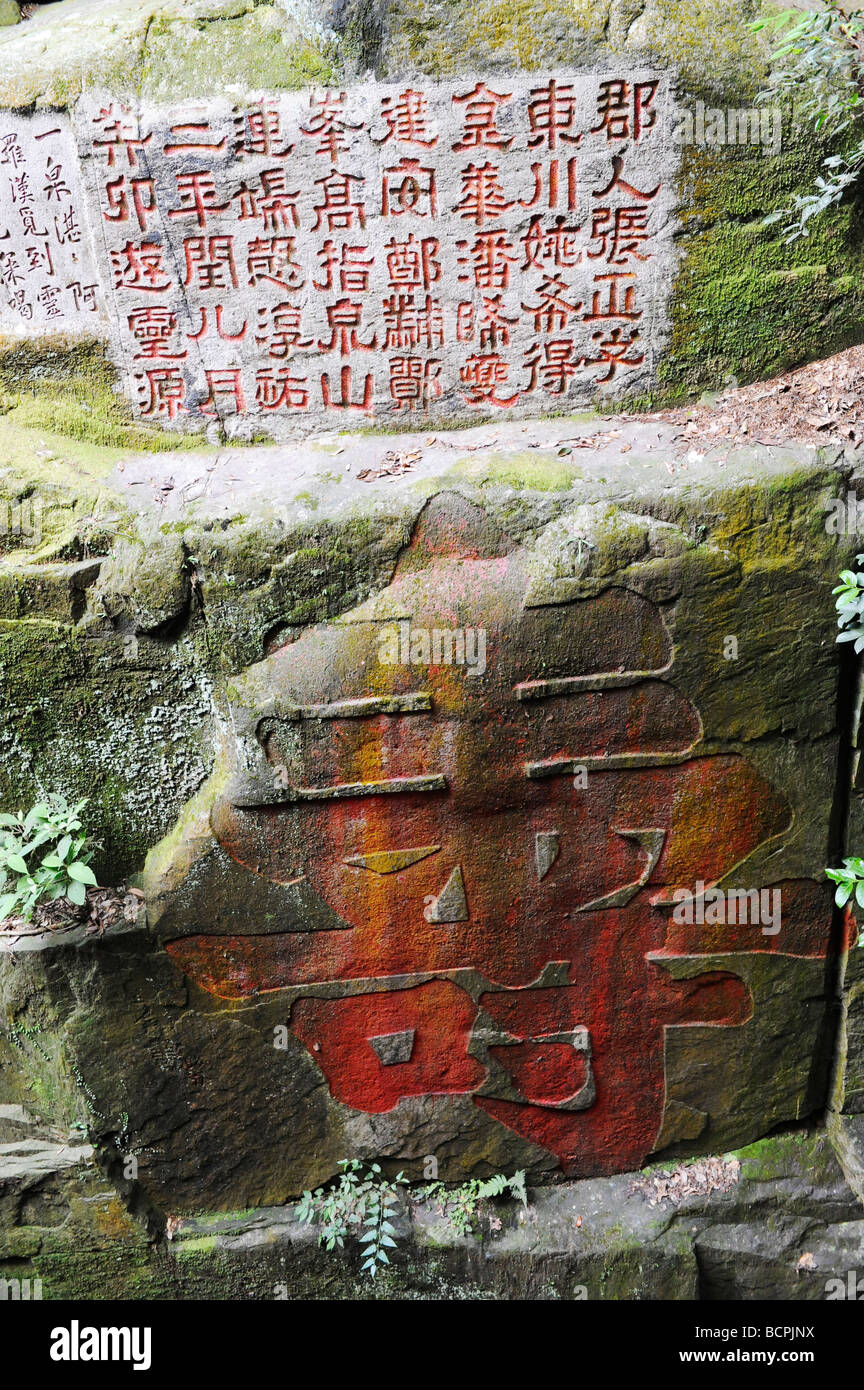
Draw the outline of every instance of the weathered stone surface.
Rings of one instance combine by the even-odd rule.
[[[68,144],[69,115],[20,116],[35,104],[74,110],[85,165],[93,165],[94,117],[149,144],[100,145],[85,210],[75,159],[61,161],[70,192],[54,197],[44,240],[20,239],[21,209],[9,206],[9,229],[17,240],[0,311],[14,332],[51,330],[72,371],[69,332],[104,335],[103,306],[118,293],[122,302],[113,356],[129,400],[159,426],[282,434],[322,416],[344,421],[359,407],[389,421],[411,409],[435,415],[549,409],[621,389],[635,396],[676,394],[727,376],[752,377],[854,339],[860,319],[860,256],[845,209],[818,220],[812,236],[790,248],[780,227],[763,225],[763,215],[811,184],[826,152],[789,111],[771,111],[772,134],[753,143],[670,142],[669,133],[706,98],[725,118],[747,115],[765,73],[767,46],[729,0],[646,7],[635,17],[626,5],[525,0],[513,5],[427,6],[418,15],[409,3],[338,6],[333,16],[290,5],[135,0],[72,6],[69,0],[0,37],[4,61],[0,97],[11,109],[7,134],[27,153],[28,131],[51,122]],[[442,110],[454,94],[506,90],[527,120],[530,95],[551,72],[562,95],[572,76],[582,137],[579,146],[526,147],[520,131],[508,149],[480,131],[477,101],[468,147],[454,153],[443,126],[438,148],[402,142],[398,154],[437,165],[442,278],[418,290],[403,329],[385,325],[384,301],[407,290],[389,283],[383,253],[386,223],[422,225],[416,209],[382,218],[381,180],[391,142],[350,149],[367,134],[349,129],[330,172],[363,174],[367,227],[315,228],[312,138],[302,135],[302,111],[316,125],[323,100],[357,107],[351,121],[373,115],[377,90],[359,80],[369,66],[392,80],[391,102],[416,91]],[[542,300],[517,295],[506,258],[484,286],[465,249],[449,243],[495,233],[520,263],[539,250],[532,228],[573,242],[534,267],[564,279],[547,326],[521,307]],[[481,168],[481,155],[517,206],[476,227],[451,211],[462,198],[452,159]],[[236,123],[276,119],[297,134],[286,160],[274,135],[270,155],[232,157]],[[312,355],[314,344],[331,341],[340,300],[362,305],[362,320],[338,326],[377,351]],[[187,120],[200,126],[202,111],[217,148],[162,155],[167,127]],[[73,254],[98,261],[96,277],[59,271],[71,245],[52,230],[73,212],[82,232]],[[364,249],[369,274],[316,257],[325,242]],[[615,105],[610,125],[592,132],[604,75],[629,107]],[[657,195],[640,199],[618,184],[603,202],[592,197],[614,177],[613,156],[625,156],[622,177],[630,189]],[[284,225],[264,208],[290,169]],[[537,169],[543,214],[517,205]],[[442,305],[442,320],[423,341],[427,294]],[[576,203],[564,191],[572,159],[578,159]],[[281,351],[285,329],[311,347]],[[31,168],[43,197],[44,149]],[[17,372],[8,342],[0,374]],[[545,188],[557,161],[558,193]],[[388,365],[379,350],[393,331]],[[638,277],[597,282],[595,274]],[[284,96],[311,82],[313,93]],[[470,236],[449,235],[456,221]],[[231,269],[224,237],[233,237]]]
[[[667,80],[658,72],[633,73],[623,88],[616,77],[556,71],[489,87],[482,83],[353,87],[347,92],[262,97],[255,102],[132,107],[105,96],[80,102],[73,119],[81,166],[65,115],[16,117],[0,146],[10,176],[0,179],[0,218],[5,217],[9,244],[0,254],[0,328],[9,333],[107,332],[128,399],[144,419],[173,428],[215,426],[233,436],[294,434],[319,422],[343,422],[356,413],[389,425],[415,413],[437,419],[564,408],[619,392],[642,395],[655,383],[668,329],[666,306],[675,266],[672,177],[679,163],[678,120]]]
[[[231,1296],[370,1295],[350,1258],[333,1267],[284,1204],[356,1155],[417,1176],[433,1157],[447,1181],[522,1168],[545,1189],[478,1251],[428,1211],[412,1212],[387,1296],[461,1296],[814,1298],[861,1260],[864,1075],[860,952],[832,907],[823,872],[863,830],[859,734],[850,658],[837,654],[829,588],[855,543],[826,536],[826,506],[861,484],[854,459],[830,451],[696,446],[659,421],[562,414],[622,390],[642,404],[782,367],[861,336],[862,254],[851,206],[833,210],[794,246],[764,216],[810,186],[828,149],[790,117],[739,148],[679,137],[697,101],[748,108],[766,75],[766,40],[730,0],[662,4],[381,0],[320,5],[242,0],[88,0],[47,7],[0,37],[0,806],[17,809],[52,788],[87,798],[100,882],[142,875],[148,918],[99,938],[84,929],[0,934],[0,1272],[43,1278],[51,1295],[106,1296],[115,1269],[124,1296]],[[627,1174],[659,1154],[672,1163],[758,1141],[733,1189],[652,1208]],[[823,1113],[828,1136],[763,1137]]]
[[[794,1133],[740,1152],[740,1175],[730,1189],[651,1204],[652,1174],[590,1180],[530,1191],[528,1207],[507,1203],[481,1215],[479,1236],[461,1236],[432,1203],[416,1205],[396,1219],[397,1239],[390,1266],[373,1281],[362,1275],[356,1247],[330,1254],[318,1248],[314,1231],[298,1224],[292,1206],[175,1219],[148,1236],[141,1222],[130,1216],[90,1163],[51,1168],[48,1160],[17,1181],[18,1207],[6,1226],[0,1257],[0,1278],[28,1279],[44,1300],[81,1297],[267,1300],[336,1299],[727,1300],[819,1300],[835,1296],[862,1263],[860,1206],[838,1169],[823,1135]]]
[[[36,14],[19,30],[3,35],[0,103],[21,111],[33,106],[61,108],[73,103],[83,92],[98,87],[129,96],[143,95],[158,100],[170,96],[209,96],[235,83],[247,88],[295,88],[311,81],[326,82],[334,71],[328,56],[328,31],[302,0],[190,0],[86,0],[68,0],[38,7]]]
[[[8,624],[13,650],[31,650],[27,672],[9,666],[6,737],[24,737],[36,682],[64,681],[64,705],[39,704],[58,732],[52,743],[34,729],[29,764],[3,764],[24,798],[28,773],[91,796],[119,873],[128,874],[158,837],[146,870],[152,933],[9,957],[0,971],[8,1018],[26,1032],[4,1053],[5,1100],[22,1105],[37,1084],[56,1123],[87,1122],[104,1144],[136,1155],[141,1199],[163,1213],[278,1203],[333,1173],[340,1158],[355,1154],[418,1163],[431,1152],[454,1178],[473,1171],[610,1172],[642,1162],[653,1149],[688,1155],[746,1142],[825,1103],[832,1022],[829,894],[818,884],[830,851],[835,798],[837,669],[828,591],[839,560],[824,530],[825,499],[843,489],[844,469],[805,451],[762,451],[680,464],[672,438],[635,424],[592,453],[577,446],[599,423],[566,421],[423,440],[413,476],[354,481],[381,457],[382,443],[366,436],[292,451],[172,455],[160,466],[175,486],[164,494],[150,457],[125,457],[123,470],[102,475],[103,506],[126,516],[75,623]],[[671,891],[698,883],[782,891],[782,924],[675,924]],[[418,633],[484,632],[484,663],[403,665],[399,648],[405,621]],[[85,764],[69,762],[81,703],[105,722]],[[405,1060],[383,1059],[370,1040],[414,1034]],[[173,694],[217,685],[216,710]],[[781,584],[788,600],[779,623],[768,598]],[[23,580],[40,581],[40,561],[17,561]],[[601,1009],[603,992],[639,1007]],[[728,634],[738,636],[738,660],[723,657]],[[397,641],[397,664],[384,660],[387,633]],[[77,662],[53,668],[68,645]]]

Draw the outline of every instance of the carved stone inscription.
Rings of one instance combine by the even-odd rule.
[[[54,112],[29,118],[6,112],[0,114],[0,331],[8,335],[60,332],[103,332],[104,297],[94,263],[84,210],[80,170],[69,123]]]
[[[217,422],[231,434],[288,434],[317,422],[410,424],[422,416],[478,418],[518,409],[525,414],[564,409],[605,394],[645,387],[666,338],[665,305],[673,274],[673,178],[677,161],[664,79],[645,75],[564,74],[390,85],[263,96],[241,106],[217,99],[192,105],[133,109],[108,98],[84,100],[73,117],[78,156],[62,117],[10,118],[0,138],[0,204],[6,224],[0,266],[6,323],[92,330],[105,290],[111,342],[128,397],[143,419],[185,430]],[[94,245],[78,205],[84,197]]]
[[[548,409],[647,377],[662,328],[658,317],[670,275],[670,144],[664,137],[665,95],[658,78],[617,79],[592,76],[365,87],[267,98],[241,109],[220,103],[133,113],[112,103],[82,109],[77,124],[102,237],[117,340],[132,397],[143,416],[171,425],[203,418],[279,424],[325,415],[336,421],[495,412],[518,406]]]

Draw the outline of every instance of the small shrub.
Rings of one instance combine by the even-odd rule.
[[[768,215],[765,224],[791,218],[785,229],[789,242],[808,235],[810,220],[842,200],[848,189],[858,183],[864,169],[864,13],[859,9],[847,10],[839,0],[827,0],[819,10],[802,11],[791,8],[753,23],[754,30],[773,29],[776,36],[769,87],[759,98],[773,101],[784,95],[793,98],[796,117],[810,123],[815,131],[838,142],[842,147],[823,161],[825,173],[817,176],[812,192],[795,195],[791,207]]]
[[[363,1258],[362,1270],[374,1278],[380,1267],[390,1264],[387,1250],[396,1246],[394,1219],[398,1214],[400,1186],[407,1187],[408,1181],[401,1172],[392,1181],[383,1176],[379,1164],[367,1164],[356,1159],[339,1161],[343,1171],[336,1185],[304,1192],[296,1210],[297,1221],[319,1227],[318,1243],[330,1251],[343,1247],[346,1237],[360,1241]],[[432,1200],[461,1235],[478,1234],[479,1217],[484,1203],[507,1192],[527,1206],[525,1172],[519,1171],[511,1179],[499,1174],[485,1181],[474,1179],[452,1189],[437,1181],[413,1190],[409,1196],[414,1204]],[[490,1229],[498,1229],[501,1223],[490,1216]]]
[[[80,817],[86,801],[70,805],[61,795],[54,795],[35,805],[26,813],[0,814],[0,921],[15,916],[29,920],[38,905],[65,897],[78,907],[85,903],[87,886],[97,886],[97,880],[89,864],[95,845],[87,836]]]
[[[485,1203],[508,1192],[527,1207],[527,1196],[524,1171],[519,1171],[510,1178],[498,1174],[487,1180],[472,1179],[454,1188],[449,1188],[439,1181],[418,1190],[415,1197],[419,1201],[432,1200],[458,1233],[462,1235],[477,1235],[479,1218]],[[490,1217],[491,1229],[497,1229],[496,1222],[494,1217]]]
[[[398,1185],[408,1183],[401,1172],[392,1182],[384,1177],[378,1164],[365,1165],[359,1159],[339,1161],[343,1172],[336,1187],[304,1192],[295,1213],[299,1222],[319,1226],[318,1242],[329,1251],[343,1247],[346,1237],[353,1237],[361,1243],[363,1258],[362,1270],[374,1278],[379,1268],[389,1264],[387,1249],[395,1247],[395,1230],[392,1223],[398,1208]]]
[[[855,642],[855,652],[860,654],[864,647],[864,577],[864,573],[859,571],[843,570],[839,576],[840,582],[832,592],[837,596],[835,605],[838,613],[838,626],[841,630],[836,640],[840,643],[851,641]],[[864,554],[860,554],[855,557],[859,565],[864,561]]]

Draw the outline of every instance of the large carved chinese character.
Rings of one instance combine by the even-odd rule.
[[[709,1122],[668,1097],[665,1058],[668,1031],[700,1024],[722,1032],[744,1027],[773,998],[768,956],[804,989],[814,986],[826,940],[827,914],[815,884],[785,884],[782,942],[742,923],[682,927],[671,910],[678,885],[715,884],[790,824],[790,807],[741,754],[703,747],[699,712],[675,685],[673,649],[661,608],[632,589],[612,588],[568,602],[549,590],[530,555],[515,549],[461,501],[443,498],[430,507],[388,588],[334,624],[308,631],[233,686],[232,727],[257,746],[257,760],[240,764],[211,812],[216,840],[250,895],[282,891],[286,918],[251,934],[183,934],[165,918],[169,953],[198,984],[222,1001],[281,998],[290,1026],[342,1106],[375,1115],[417,1098],[467,1096],[500,1124],[552,1153],[571,1171],[596,1172],[634,1167],[686,1122],[693,1134]],[[483,633],[483,661],[467,659],[469,637]],[[204,899],[188,920],[207,920]]]

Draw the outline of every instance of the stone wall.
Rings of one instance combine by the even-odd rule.
[[[432,1155],[449,1177],[524,1166],[533,1177],[614,1172],[640,1165],[653,1153],[698,1154],[736,1146],[820,1111],[828,1089],[838,945],[822,868],[837,854],[843,727],[838,721],[839,673],[828,592],[839,560],[824,517],[846,467],[807,451],[756,451],[687,462],[670,435],[635,424],[592,453],[562,442],[578,427],[558,421],[533,438],[517,423],[476,449],[470,435],[428,444],[416,477],[363,480],[362,459],[382,446],[361,436],[298,456],[277,482],[268,449],[221,456],[222,492],[165,510],[128,461],[101,483],[116,509],[143,498],[72,608],[69,566],[56,566],[43,615],[5,621],[8,740],[33,732],[26,758],[4,760],[10,801],[46,781],[87,792],[108,830],[100,869],[127,874],[142,865],[150,931],[46,952],[13,950],[4,985],[9,1016],[50,1035],[49,1062],[26,1033],[9,1056],[57,1105],[136,1158],[140,1192],[161,1212],[280,1201],[330,1174],[348,1153],[415,1165]],[[756,914],[729,920],[713,906],[715,886],[757,896]],[[18,566],[23,602],[44,570]],[[81,710],[100,720],[82,748]]]
[[[0,936],[0,1103],[35,1115],[42,1145],[83,1128],[122,1199],[136,1279],[146,1237],[183,1219],[191,1289],[203,1239],[195,1215],[279,1206],[357,1157],[448,1180],[524,1169],[533,1184],[612,1181],[658,1157],[672,1162],[739,1148],[825,1116],[846,1176],[826,1178],[825,1230],[860,1198],[860,984],[852,923],[835,914],[823,872],[859,834],[855,673],[839,656],[830,589],[856,541],[827,534],[825,513],[856,484],[854,459],[837,449],[694,443],[661,419],[573,414],[591,403],[656,404],[735,376],[753,378],[861,337],[861,280],[852,203],[794,246],[763,216],[811,183],[825,150],[784,111],[781,145],[676,138],[688,113],[750,109],[765,72],[765,44],[733,4],[579,4],[341,5],[332,13],[257,3],[136,4],[58,5],[0,35],[0,434],[0,804],[18,808],[49,789],[87,798],[100,882],[136,882],[146,911],[118,931]],[[752,1226],[746,1202],[704,1242],[711,1289],[738,1288],[731,1267]],[[655,1290],[699,1288],[696,1253],[659,1251]],[[64,1253],[16,1209],[13,1259]],[[170,1260],[140,1274],[148,1290],[184,1287]],[[64,1193],[91,1159],[47,1155]],[[521,1246],[499,1285],[523,1278]],[[232,1216],[227,1241],[254,1239]]]

